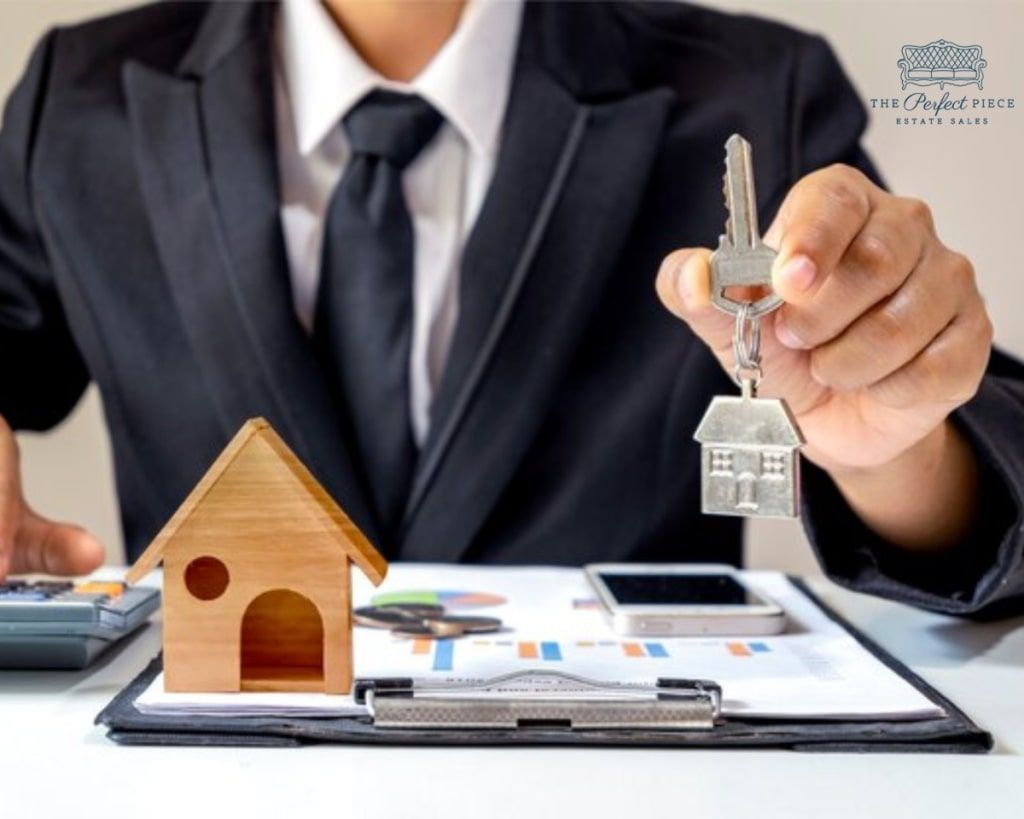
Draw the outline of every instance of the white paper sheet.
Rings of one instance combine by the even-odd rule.
[[[499,674],[528,669],[562,670],[601,681],[648,683],[662,676],[717,680],[723,688],[723,712],[727,715],[837,719],[924,719],[943,715],[941,710],[862,647],[778,573],[748,572],[743,574],[752,587],[781,605],[787,611],[788,629],[784,635],[758,638],[624,638],[612,633],[594,604],[593,593],[580,570],[553,568],[504,568],[392,563],[387,580],[376,590],[359,575],[354,582],[355,605],[369,605],[375,596],[411,591],[437,593],[455,611],[501,617],[508,628],[500,633],[433,642],[395,639],[386,631],[356,628],[354,646],[356,676],[364,678],[395,676],[442,681],[482,680]],[[181,694],[163,692],[162,675],[135,702],[141,712],[151,714],[338,716],[364,713],[348,696],[302,693]]]

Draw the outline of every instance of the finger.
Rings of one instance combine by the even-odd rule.
[[[104,547],[95,537],[80,527],[48,520],[28,510],[17,533],[17,542],[11,556],[11,573],[41,573],[59,575],[75,575],[86,574],[101,565],[104,557]]]
[[[657,278],[656,289],[661,300],[667,309],[688,324],[695,334],[711,348],[724,364],[731,360],[732,341],[735,319],[712,305],[710,294],[710,251],[702,248],[677,250],[667,256],[662,264]]]
[[[20,521],[22,501],[18,464],[19,459],[16,441],[12,432],[2,417],[0,417],[0,582],[7,575],[15,534]]]
[[[673,251],[661,263],[656,281],[656,290],[664,306],[677,317],[683,318],[689,309],[702,307],[710,304],[710,251],[703,248],[686,248]]]
[[[865,387],[883,379],[908,363],[937,338],[972,298],[979,298],[973,280],[973,271],[967,259],[944,249],[927,254],[899,290],[886,300],[871,308],[836,338],[814,349],[811,354],[810,364],[813,377],[820,383],[838,390],[851,391]]]
[[[812,296],[797,303],[786,304],[780,311],[776,324],[776,335],[782,343],[796,349],[812,349],[836,338],[864,313],[896,292],[904,283],[913,270],[921,264],[923,255],[932,244],[928,233],[910,219],[901,201],[893,197],[873,211],[868,220],[849,244],[834,271],[822,281]]]
[[[927,404],[945,404],[950,410],[968,401],[976,392],[987,366],[993,335],[992,324],[979,299],[978,305],[966,314],[958,315],[936,339],[906,365],[884,379],[869,387],[869,395],[882,404],[897,410]]]
[[[838,264],[848,246],[866,222],[881,191],[858,170],[844,165],[834,165],[803,177],[788,193],[766,237],[767,242],[777,247],[778,253],[773,268],[772,287],[786,302],[799,304],[811,299]]]

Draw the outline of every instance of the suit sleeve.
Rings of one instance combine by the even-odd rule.
[[[90,378],[73,340],[64,315],[35,216],[30,183],[34,146],[39,130],[55,35],[51,33],[36,47],[25,73],[7,100],[0,130],[0,414],[16,429],[46,430],[64,418],[77,402]]]
[[[971,444],[981,466],[980,507],[970,534],[952,550],[940,555],[914,555],[879,538],[854,514],[826,472],[806,463],[803,479],[803,519],[810,541],[826,573],[842,586],[945,613],[977,617],[1001,616],[1024,610],[1024,534],[1020,523],[1024,499],[1024,446],[1020,444],[1024,421],[1024,365],[996,350],[976,396],[952,415],[953,421]],[[880,177],[859,143],[867,121],[864,107],[828,46],[819,38],[807,41],[797,62],[792,117],[792,165],[795,178],[836,161],[856,166],[880,183]],[[906,486],[904,500],[913,504],[916,486]]]

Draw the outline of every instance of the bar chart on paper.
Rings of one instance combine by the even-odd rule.
[[[456,671],[455,656],[457,650],[461,661],[475,665],[481,662],[499,662],[509,667],[524,663],[531,667],[548,667],[571,662],[574,666],[583,659],[605,663],[622,659],[667,659],[671,655],[664,642],[654,641],[584,640],[541,640],[475,639],[469,638],[433,640],[422,638],[412,640],[408,650],[411,655],[430,659],[430,671]]]
[[[759,716],[802,715],[840,717],[877,713],[877,703],[886,701],[888,714],[916,715],[934,710],[934,705],[866,652],[864,648],[812,604],[781,575],[758,573],[745,575],[749,583],[786,610],[789,626],[784,634],[758,637],[625,637],[611,632],[580,570],[574,569],[523,567],[500,569],[460,566],[403,565],[394,567],[382,588],[356,587],[356,604],[407,602],[440,603],[447,609],[475,609],[504,621],[500,632],[434,640],[400,638],[381,630],[357,629],[354,638],[356,676],[365,678],[408,677],[437,681],[481,681],[519,671],[540,670],[558,671],[599,681],[650,684],[661,678],[709,679],[722,684],[724,712]]]
[[[575,673],[591,673],[598,677],[635,679],[677,675],[699,667],[718,670],[723,666],[737,665],[732,675],[743,675],[745,670],[762,675],[766,669],[760,658],[768,658],[775,650],[767,640],[748,641],[705,639],[627,640],[619,639],[515,639],[511,637],[475,638],[469,636],[456,639],[432,639],[394,640],[389,648],[390,654],[405,655],[405,664],[411,663],[422,673],[438,672],[460,676],[471,676],[529,668],[570,669]],[[802,659],[786,650],[787,657],[778,657],[770,665],[774,668],[791,665],[803,667]]]
[[[649,684],[661,678],[710,679],[723,686],[725,712],[764,716],[804,714],[845,716],[858,714],[878,695],[892,696],[907,715],[925,707],[912,689],[906,692],[881,665],[866,674],[859,645],[845,638],[833,640],[820,635],[798,634],[753,639],[707,638],[620,639],[595,631],[595,636],[567,635],[537,635],[512,630],[492,636],[402,640],[378,631],[368,635],[356,646],[360,674],[372,677],[406,676],[447,681],[479,681],[517,671],[555,670],[604,682]]]

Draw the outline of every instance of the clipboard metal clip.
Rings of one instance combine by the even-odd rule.
[[[356,680],[355,701],[366,706],[378,729],[517,730],[595,730],[712,731],[721,713],[721,687],[713,681],[661,678],[651,684],[609,683],[557,671],[535,669],[516,672],[480,681],[437,681],[396,678]]]

